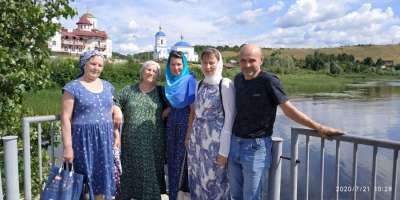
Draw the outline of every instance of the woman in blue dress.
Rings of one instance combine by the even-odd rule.
[[[217,49],[213,48],[209,48],[204,51],[201,56],[201,68],[205,78],[197,84],[196,96],[192,111],[190,115],[188,135],[189,140],[188,151],[189,185],[192,200],[206,200],[210,199],[217,200],[226,200],[230,199],[229,189],[226,166],[230,148],[230,141],[235,112],[234,89],[232,80],[222,77],[223,64],[221,55]]]
[[[188,125],[188,119],[190,111],[190,105],[194,102],[196,81],[190,73],[189,67],[185,56],[183,53],[175,51],[171,51],[168,60],[165,72],[166,76],[165,92],[166,98],[170,105],[170,111],[168,115],[166,128],[167,142],[167,155],[168,175],[169,197],[170,200],[176,200],[178,192],[180,188],[187,188],[187,176],[182,178],[183,185],[186,181],[186,185],[180,186],[181,173],[184,169],[183,174],[187,174],[187,167],[181,167],[186,165],[183,163],[186,149],[184,141]]]
[[[96,51],[89,51],[83,53],[80,58],[79,64],[81,71],[80,75],[74,80],[66,84],[63,88],[61,118],[61,128],[63,140],[64,154],[64,159],[69,162],[72,162],[76,173],[84,174],[84,182],[88,185],[90,200],[99,199],[111,200],[115,189],[115,183],[113,178],[114,162],[112,147],[113,143],[118,143],[118,136],[114,137],[114,131],[112,119],[112,112],[114,87],[108,82],[99,78],[103,68],[104,60],[103,55]]]

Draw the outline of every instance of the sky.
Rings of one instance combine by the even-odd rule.
[[[373,0],[369,1],[355,0],[204,0],[76,0],[70,5],[78,10],[78,15],[71,19],[59,19],[63,26],[67,28],[75,28],[80,16],[87,12],[92,14],[98,19],[98,28],[107,32],[108,36],[112,39],[113,51],[125,54],[132,54],[140,52],[153,50],[155,41],[154,36],[161,24],[162,30],[167,36],[167,45],[171,46],[180,40],[180,35],[192,45],[240,45],[244,43],[254,43],[263,47],[280,48],[320,48],[364,44],[400,44],[400,0]]]

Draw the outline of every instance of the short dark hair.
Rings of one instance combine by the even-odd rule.
[[[183,53],[180,51],[172,50],[171,52],[170,50],[169,57],[172,58],[172,57],[175,58],[182,58],[183,57]]]

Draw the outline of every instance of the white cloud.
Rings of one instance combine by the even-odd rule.
[[[142,47],[141,47],[136,44],[131,42],[132,43],[120,43],[118,46],[118,52],[125,54],[132,54],[136,53],[152,51],[153,49],[153,45],[146,45]]]
[[[263,14],[263,9],[261,8],[257,8],[259,9],[251,10],[247,10],[239,14],[236,18],[237,23],[241,24],[245,24],[252,23],[256,20],[257,17]]]
[[[266,13],[264,11],[262,8],[256,8],[258,9],[251,10],[251,9],[243,11],[239,15],[235,17],[227,16],[226,15],[221,17],[214,21],[214,24],[218,26],[230,26],[234,24],[242,25],[245,24],[249,24],[255,22],[257,18]]]
[[[346,4],[340,1],[322,0],[297,0],[294,4],[290,6],[289,10],[287,12],[284,16],[278,18],[275,22],[277,26],[285,28],[295,26],[301,26],[306,24],[315,22],[319,22],[331,19],[342,16],[346,11]]]
[[[280,1],[276,1],[278,2],[267,9],[267,13],[270,14],[276,12],[277,12],[283,9],[284,5],[285,5],[283,1],[279,0]]]
[[[139,51],[140,49],[136,44],[130,43],[121,43],[123,44],[119,44],[119,47],[122,52],[122,53],[126,53],[135,52]]]
[[[128,27],[133,30],[135,30],[137,28],[137,24],[135,20],[131,20],[129,23]]]
[[[181,2],[192,3],[196,3],[200,1],[198,0],[172,0],[171,1],[177,2]]]
[[[214,24],[220,26],[228,26],[233,24],[234,22],[234,21],[231,17],[227,16],[222,16],[222,17],[214,21]]]
[[[180,40],[180,35],[183,34],[185,40],[193,45],[201,43],[209,40],[214,37],[218,35],[218,33],[222,31],[220,27],[216,25],[210,20],[199,20],[192,16],[168,16],[169,20],[165,23],[165,27],[164,31],[167,35],[169,45],[174,45],[172,44]]]
[[[113,41],[113,51],[130,53],[146,50],[151,50],[154,43],[154,35],[158,30],[160,24],[167,35],[167,45],[171,46],[180,39],[181,32],[186,40],[193,45],[207,44],[216,45],[233,45],[251,41],[264,45],[276,47],[322,47],[342,45],[346,44],[373,43],[400,42],[400,24],[397,10],[389,8],[377,9],[368,4],[360,5],[366,1],[354,0],[299,0],[293,1],[275,0],[273,4],[257,0],[221,0],[215,1],[193,0],[155,0],[150,2],[122,0],[118,1],[113,0],[106,3],[93,5],[90,10],[98,19],[99,29],[106,31]],[[73,2],[84,13],[87,6],[87,0]],[[65,27],[70,28],[75,27],[78,16],[66,24],[62,22]],[[115,9],[119,12],[109,12]],[[291,6],[288,2],[293,2]]]
[[[266,46],[279,47],[326,47],[361,44],[383,44],[400,43],[400,18],[394,15],[393,10],[389,7],[385,10],[374,8],[369,4],[363,4],[360,8],[341,17],[325,21],[306,24],[302,26],[297,26],[285,28],[278,28],[266,34],[255,37],[252,41]]]
[[[243,8],[249,9],[250,8],[253,6],[253,0],[242,0],[242,4],[241,4]]]

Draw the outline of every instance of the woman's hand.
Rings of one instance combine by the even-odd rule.
[[[216,159],[215,164],[216,164],[221,167],[225,167],[227,163],[227,157],[221,156],[223,155],[218,155]]]
[[[191,127],[188,127],[187,132],[185,136],[185,138],[184,142],[186,149],[188,149],[190,140],[190,131]]]
[[[71,126],[71,121],[74,105],[74,98],[69,92],[65,91],[64,92],[62,98],[61,105],[62,109],[61,110],[61,114],[60,118],[61,122],[61,130],[63,145],[63,156],[66,162],[72,163],[74,156],[73,157],[72,141],[71,130],[72,124]]]
[[[162,113],[162,119],[165,120],[167,119],[165,118],[167,118],[170,111],[170,110],[169,106],[168,108],[164,109]]]
[[[117,106],[114,105],[112,108],[112,115],[114,126],[115,127],[119,129],[121,127],[123,120],[123,115],[121,109]]]
[[[118,129],[114,130],[114,142],[113,147],[116,148],[120,149],[120,138]]]
[[[67,162],[72,163],[74,158],[73,154],[73,150],[71,146],[67,147],[64,147],[64,157],[65,161],[69,161]]]

